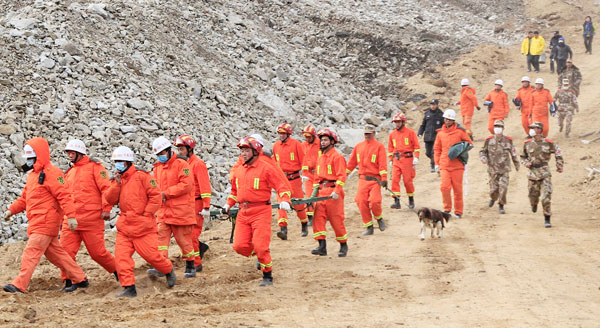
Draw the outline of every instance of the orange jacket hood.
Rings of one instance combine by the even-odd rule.
[[[35,152],[36,156],[36,162],[34,165],[34,171],[41,171],[44,167],[50,163],[50,156],[49,145],[46,139],[41,137],[37,137],[31,139],[26,142],[26,144],[31,146]]]

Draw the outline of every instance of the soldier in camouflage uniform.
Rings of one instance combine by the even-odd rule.
[[[571,88],[575,91],[577,97],[580,93],[580,85],[582,81],[582,75],[578,67],[574,65],[571,59],[568,59],[566,68],[559,74],[558,79],[557,85],[561,85],[563,80],[569,80]]]
[[[494,135],[488,136],[485,141],[483,148],[479,152],[480,158],[483,163],[488,165],[489,182],[490,190],[490,196],[489,207],[493,206],[497,199],[499,208],[499,214],[505,214],[504,206],[506,203],[506,197],[509,180],[509,173],[511,170],[511,159],[514,164],[516,170],[518,171],[519,165],[516,149],[513,144],[513,139],[503,135],[504,123],[501,119],[494,122]]]
[[[563,130],[563,124],[566,118],[566,127],[565,134],[567,138],[571,130],[571,125],[572,119],[574,112],[579,110],[576,93],[573,89],[569,87],[569,81],[565,79],[562,83],[562,88],[558,89],[554,97],[559,103],[558,108],[558,117],[560,132],[564,131]]]
[[[537,205],[541,194],[541,202],[543,207],[545,219],[545,227],[550,229],[551,203],[552,186],[551,179],[551,171],[548,164],[553,153],[555,155],[557,170],[559,173],[563,173],[563,159],[561,149],[550,140],[542,137],[543,124],[539,122],[534,122],[529,126],[531,139],[527,139],[524,145],[522,157],[522,164],[526,167],[530,169],[528,176],[529,182],[528,186],[529,192],[529,197],[533,212],[537,212]]]

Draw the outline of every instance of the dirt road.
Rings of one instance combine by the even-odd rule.
[[[258,288],[259,274],[254,268],[255,260],[235,255],[228,243],[229,225],[220,222],[203,235],[211,247],[205,262],[205,270],[194,280],[184,280],[182,263],[178,262],[178,286],[168,291],[162,281],[152,281],[145,276],[146,264],[137,257],[138,299],[120,300],[113,298],[121,287],[82,251],[78,258],[90,279],[91,287],[68,295],[60,292],[59,271],[44,259],[38,268],[26,295],[0,294],[0,326],[13,327],[43,326],[48,327],[68,326],[99,327],[305,326],[358,327],[379,325],[413,327],[447,326],[452,327],[598,327],[600,320],[600,246],[598,234],[600,214],[580,191],[579,183],[586,174],[584,167],[594,161],[598,162],[599,145],[582,145],[577,137],[566,139],[558,133],[556,119],[552,118],[550,136],[565,151],[565,174],[554,173],[553,228],[544,230],[542,213],[530,213],[525,170],[511,173],[507,215],[499,215],[496,208],[488,208],[487,172],[476,156],[486,134],[487,114],[482,111],[475,114],[473,126],[476,140],[470,163],[464,219],[450,221],[443,240],[418,240],[419,226],[416,216],[407,209],[391,210],[389,197],[384,202],[384,217],[389,223],[389,230],[367,237],[361,236],[362,226],[353,198],[356,188],[356,177],[346,184],[346,223],[349,230],[349,255],[345,259],[336,257],[338,246],[329,236],[329,257],[316,257],[309,254],[317,242],[299,236],[299,222],[291,220],[290,241],[272,240],[275,286],[271,288]],[[580,113],[575,116],[572,136],[599,128],[598,94],[600,69],[595,56],[584,55],[579,35],[580,18],[560,27],[575,51],[575,61],[584,74]],[[498,77],[505,81],[509,97],[515,96],[526,60],[518,54],[519,45],[509,49],[495,49],[496,61],[504,62],[503,67],[474,80],[480,102]],[[423,159],[417,168],[417,206],[442,207],[438,176],[430,172]],[[468,72],[489,69],[479,59],[490,54],[490,47],[482,47],[440,70],[446,78],[457,82]],[[0,281],[7,283],[17,274],[23,242],[0,247]],[[513,136],[521,152],[523,136],[518,112],[511,108],[506,134]],[[541,75],[553,93],[556,87],[556,76],[549,73],[546,64]],[[532,1],[531,8],[541,10],[540,1]],[[114,235],[110,235],[108,248],[114,250]],[[585,1],[584,8],[588,8],[592,2]],[[557,6],[571,7],[558,1]]]

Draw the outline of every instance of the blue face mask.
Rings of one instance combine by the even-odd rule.
[[[30,167],[34,167],[33,166],[35,162],[35,159],[31,158],[32,159],[27,159],[26,161],[26,165]]]
[[[158,161],[162,163],[166,163],[168,160],[168,159],[167,155],[159,155],[158,157]]]
[[[124,162],[117,162],[115,163],[115,167],[119,172],[123,173],[127,168]]]

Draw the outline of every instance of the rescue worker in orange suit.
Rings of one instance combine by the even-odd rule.
[[[67,222],[71,231],[75,231],[77,227],[76,210],[73,200],[73,196],[68,188],[62,171],[50,163],[50,151],[46,139],[38,137],[29,140],[24,147],[24,156],[26,163],[23,167],[24,171],[34,170],[28,174],[25,186],[20,197],[14,201],[3,216],[5,221],[9,220],[12,215],[26,211],[28,222],[27,234],[28,240],[22,255],[20,272],[11,284],[3,286],[4,291],[12,293],[25,293],[35,269],[43,254],[53,264],[61,269],[73,283],[70,287],[64,288],[64,292],[71,292],[79,288],[88,287],[89,283],[84,273],[74,260],[61,246],[58,239],[59,228],[65,214],[68,218]]]
[[[65,151],[72,165],[65,174],[66,184],[73,195],[76,214],[78,221],[77,230],[69,231],[67,219],[63,223],[60,238],[60,243],[63,248],[74,260],[82,242],[83,241],[90,256],[108,272],[114,274],[118,281],[115,263],[115,259],[111,253],[106,250],[104,238],[105,225],[104,220],[110,219],[110,212],[112,207],[103,196],[110,186],[109,176],[106,170],[100,162],[87,156],[87,150],[85,144],[80,139],[73,139],[66,144]],[[65,273],[61,272],[62,278],[65,282],[65,288],[73,284],[67,277]]]
[[[192,241],[193,230],[197,223],[196,217],[194,196],[195,192],[192,170],[185,157],[178,156],[173,152],[171,143],[165,137],[158,137],[153,142],[152,147],[153,153],[158,157],[158,163],[154,163],[153,175],[161,192],[162,204],[157,214],[158,222],[158,250],[166,259],[172,234],[180,248],[182,257],[186,262],[184,277],[191,278],[197,276],[194,264],[194,247]],[[161,277],[165,275],[158,270],[154,268],[148,270],[149,275]]]
[[[212,191],[207,167],[204,161],[199,158],[194,152],[196,145],[195,139],[188,135],[182,135],[175,140],[174,146],[177,147],[179,155],[188,158],[188,162],[190,166],[194,180],[195,192],[194,191],[195,202],[196,224],[194,227],[192,235],[192,241],[194,249],[194,263],[196,272],[200,272],[203,270],[202,263],[203,254],[210,248],[207,244],[203,243],[198,239],[202,232],[204,220],[210,220],[210,206]]]
[[[238,143],[244,163],[234,170],[231,192],[224,207],[224,212],[228,212],[231,207],[238,202],[240,209],[237,217],[233,248],[237,253],[246,257],[257,255],[258,265],[263,274],[263,279],[259,286],[269,286],[273,284],[272,269],[272,261],[269,247],[271,238],[271,190],[275,189],[280,200],[279,209],[287,211],[291,210],[290,203],[291,190],[285,177],[280,173],[276,167],[260,156],[263,147],[255,138],[245,137]]]
[[[133,163],[135,159],[133,151],[127,147],[121,146],[114,150],[111,158],[114,163],[116,171],[106,194],[106,199],[110,204],[119,206],[120,212],[116,225],[117,231],[115,250],[116,262],[120,283],[125,289],[116,297],[133,297],[137,296],[134,271],[135,265],[132,255],[136,252],[159,272],[166,276],[168,288],[172,288],[176,282],[174,266],[171,261],[158,252],[158,239],[155,213],[160,207],[162,202],[161,193],[156,182],[149,173],[136,168]]]
[[[371,126],[365,126],[364,133],[365,140],[357,144],[353,150],[349,160],[346,172],[348,174],[358,166],[359,170],[359,175],[358,188],[355,199],[360,212],[365,230],[362,235],[371,235],[374,233],[373,216],[377,222],[380,231],[384,231],[386,228],[385,222],[382,217],[382,204],[381,186],[387,189],[387,156],[385,146],[380,142],[375,139],[375,128]]]
[[[313,225],[314,239],[318,240],[319,246],[310,252],[313,254],[323,256],[327,255],[326,239],[327,234],[326,225],[328,219],[336,235],[336,240],[340,243],[339,257],[346,257],[348,250],[347,241],[348,237],[344,223],[345,218],[344,211],[344,194],[343,187],[347,178],[346,171],[346,161],[342,155],[334,148],[338,141],[338,136],[333,130],[327,128],[319,130],[318,134],[320,141],[321,154],[318,159],[316,174],[316,182],[314,186],[313,195],[320,197],[332,197],[330,199],[316,203]]]
[[[444,112],[444,126],[438,132],[434,146],[434,154],[437,172],[441,170],[441,190],[442,194],[444,211],[449,213],[452,209],[452,190],[454,194],[454,207],[455,215],[460,218],[463,214],[463,176],[465,168],[463,163],[457,158],[451,160],[448,155],[450,147],[460,142],[465,141],[472,144],[471,140],[464,129],[456,124],[456,114],[454,110],[449,109]]]
[[[519,89],[515,98],[517,101],[513,101],[517,107],[521,109],[521,120],[522,126],[527,136],[529,132],[529,126],[532,121],[532,112],[533,102],[532,93],[534,89],[531,85],[531,81],[528,76],[524,76],[521,80],[523,86]]]
[[[537,78],[535,82],[536,86],[535,90],[532,93],[532,122],[539,122],[543,123],[543,132],[542,130],[543,137],[547,137],[549,132],[549,114],[548,105],[553,106],[554,100],[550,91],[544,88],[544,80],[541,78]]]
[[[304,157],[304,161],[302,165],[302,179],[304,186],[304,193],[305,197],[310,197],[312,192],[315,179],[316,167],[320,149],[320,144],[317,140],[317,131],[312,125],[308,125],[304,128],[302,133],[306,140],[303,143],[305,156]],[[310,204],[307,206],[308,226],[312,226],[312,224],[314,213],[314,204]]]
[[[285,175],[291,185],[293,198],[303,198],[301,172],[305,154],[302,143],[292,138],[292,128],[288,123],[283,123],[276,129],[280,139],[273,145],[273,157]],[[308,221],[305,205],[299,205],[294,207],[301,224],[301,236],[308,236]],[[288,217],[286,211],[279,210],[279,216],[278,223],[281,229],[276,235],[283,240],[287,240],[287,235]]]
[[[416,133],[411,129],[406,126],[407,119],[406,115],[402,113],[398,113],[392,120],[396,127],[392,133],[390,133],[388,140],[388,155],[391,162],[392,172],[392,178],[391,191],[394,199],[394,203],[390,208],[401,209],[400,200],[401,195],[400,188],[400,179],[402,178],[407,195],[409,199],[409,208],[414,208],[414,195],[415,189],[413,181],[415,174],[415,167],[418,163],[420,155],[420,145]]]
[[[503,120],[508,117],[509,113],[509,107],[508,96],[502,89],[504,84],[502,80],[495,80],[495,89],[489,93],[484,100],[486,102],[491,102],[491,104],[488,108],[489,114],[488,125],[488,129],[492,135],[494,133],[494,122],[497,120]]]
[[[463,119],[463,125],[467,131],[467,132],[472,137],[472,132],[471,127],[472,117],[474,113],[474,108],[477,108],[477,110],[480,110],[477,99],[475,89],[470,87],[468,79],[465,78],[461,80],[461,87],[462,87],[460,99],[455,105],[460,105],[461,111],[461,115]]]

